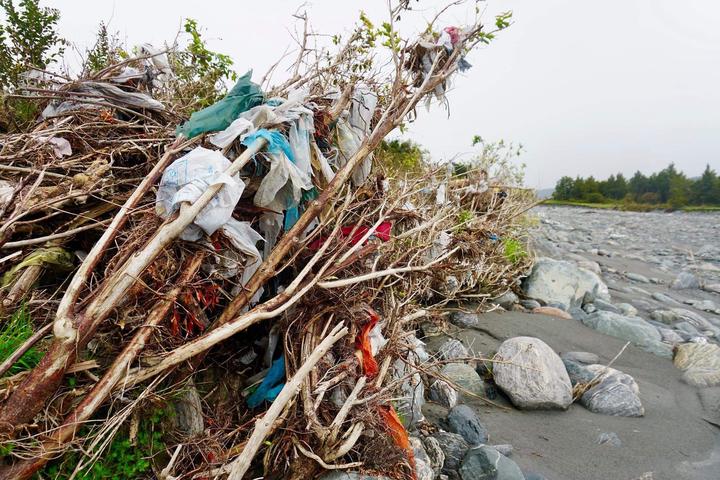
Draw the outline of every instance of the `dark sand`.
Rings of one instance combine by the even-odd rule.
[[[680,373],[669,360],[657,357],[630,345],[612,366],[633,376],[640,387],[640,395],[646,415],[640,419],[597,415],[574,403],[567,411],[522,411],[512,408],[505,410],[485,405],[480,400],[468,399],[464,402],[476,407],[483,423],[489,431],[491,444],[511,443],[514,448],[512,457],[522,468],[543,474],[550,480],[631,480],[651,471],[653,480],[720,480],[720,429],[702,419],[704,413],[696,389],[680,381]],[[458,330],[451,334],[461,340],[477,354],[493,353],[503,340],[515,336],[534,336],[542,339],[558,352],[586,351],[598,354],[602,363],[608,363],[626,343],[595,331],[576,321],[517,312],[485,313],[482,330]],[[620,447],[597,444],[598,436],[604,432],[615,432],[623,443]],[[445,416],[445,409],[428,401],[425,410],[426,416],[432,419]],[[429,350],[440,339],[427,338]],[[501,393],[498,402],[508,405]]]

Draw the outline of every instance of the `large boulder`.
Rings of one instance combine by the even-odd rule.
[[[495,357],[493,372],[494,379],[499,388],[504,391],[518,408],[529,409],[565,409],[572,403],[572,390],[570,380],[560,357],[546,344],[542,340],[532,337],[516,337],[507,340],[501,345]]]
[[[471,449],[466,453],[459,471],[460,476],[462,480],[526,480],[522,472],[515,462],[506,457],[490,446],[480,446]]]
[[[482,424],[476,412],[470,407],[466,405],[458,405],[451,409],[447,417],[447,422],[449,430],[454,433],[461,435],[469,445],[473,446],[487,443],[489,437],[487,430]]]
[[[692,385],[700,387],[720,386],[720,346],[708,343],[687,343],[682,344],[677,347],[674,359],[674,363],[676,367],[684,371],[683,376],[683,380]]]
[[[580,403],[592,412],[615,416],[621,416],[636,417],[644,415],[644,408],[639,397],[639,388],[633,377],[618,370],[600,365],[587,366],[595,376],[599,375],[597,383],[583,394],[580,399]]]
[[[527,297],[541,301],[547,304],[562,305],[566,311],[574,307],[580,307],[584,303],[591,302],[597,298],[610,299],[607,287],[596,273],[586,269],[578,267],[570,262],[554,260],[546,257],[541,257],[536,261],[530,274],[523,282],[523,288]]]
[[[672,354],[672,348],[668,345],[662,343],[662,337],[659,331],[653,326],[641,318],[626,316],[607,311],[599,311],[581,320],[584,324],[592,328],[608,335],[629,341],[647,351],[662,357],[671,358]]]

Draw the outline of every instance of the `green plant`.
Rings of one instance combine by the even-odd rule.
[[[503,250],[505,258],[511,263],[516,264],[520,262],[526,258],[528,254],[523,245],[519,240],[509,237],[505,237],[502,241]]]
[[[0,362],[10,357],[16,349],[22,345],[33,333],[32,321],[28,312],[25,304],[22,304],[19,309],[14,312],[9,322],[0,331]],[[13,375],[32,368],[37,365],[42,357],[42,353],[35,348],[31,348],[8,370],[7,375]]]
[[[466,230],[468,223],[475,217],[472,211],[463,209],[459,212],[455,229],[456,233]]]
[[[409,140],[405,141],[395,140],[383,141],[377,151],[378,158],[382,164],[386,166],[390,172],[398,174],[420,172],[424,168],[427,156],[427,152],[418,144]]]
[[[20,0],[17,7],[14,0],[0,0],[0,8],[4,12],[5,21],[0,27],[0,83],[4,88],[17,87],[24,72],[33,67],[44,69],[63,54],[65,42],[56,31],[60,15],[58,10],[39,6],[39,0]]]
[[[170,49],[169,56],[171,67],[178,79],[175,83],[176,91],[172,94],[177,98],[185,98],[184,103],[189,106],[189,111],[197,110],[213,104],[225,95],[227,91],[227,82],[237,80],[237,75],[232,68],[233,62],[230,56],[209,50],[202,36],[196,20],[188,18],[184,23],[184,32],[189,35],[189,41],[183,50],[177,47]]]
[[[105,68],[120,61],[120,59],[127,57],[129,55],[120,47],[120,43],[116,35],[111,35],[107,27],[102,21],[98,28],[95,43],[92,48],[87,51],[86,58],[83,68],[84,74],[100,71]]]
[[[151,469],[151,457],[157,453],[165,450],[165,445],[162,439],[162,435],[157,427],[166,415],[165,410],[156,409],[147,417],[142,420],[135,439],[131,440],[127,432],[123,431],[119,432],[106,450],[95,463],[82,469],[75,478],[82,480],[129,480],[146,478]],[[71,452],[55,462],[50,463],[37,478],[48,479],[60,479],[69,478],[77,467],[82,458],[79,452]],[[87,431],[81,431],[79,436],[87,436]]]

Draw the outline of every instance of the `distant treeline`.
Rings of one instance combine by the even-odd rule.
[[[593,203],[636,203],[650,205],[665,205],[671,208],[678,208],[690,205],[720,205],[720,179],[714,170],[708,165],[701,176],[695,179],[688,178],[685,174],[677,170],[673,163],[666,168],[647,176],[638,171],[628,180],[620,173],[611,176],[605,180],[597,180],[591,176],[587,178],[576,177],[575,179],[567,176],[561,178],[557,183],[552,197],[554,200]]]

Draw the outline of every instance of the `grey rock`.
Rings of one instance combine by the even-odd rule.
[[[575,361],[569,359],[563,358],[563,362],[567,371],[573,387],[578,384],[586,384],[590,382],[594,379],[595,375],[588,367],[588,365]]]
[[[597,262],[589,260],[581,260],[577,262],[578,266],[585,269],[590,271],[598,275],[601,275],[602,271],[600,266]]]
[[[402,398],[398,400],[397,405],[400,415],[406,427],[411,428],[424,420],[422,409],[425,399],[424,385],[420,374],[402,360],[398,358],[394,365],[394,374],[395,378],[404,378],[400,389],[402,394]],[[408,359],[412,364],[415,360],[415,357],[409,354]],[[408,377],[409,369],[414,370]]]
[[[433,435],[443,452],[445,457],[442,470],[445,473],[451,472],[457,470],[460,466],[462,461],[470,447],[461,435],[442,431]]]
[[[466,454],[458,471],[462,480],[525,480],[524,476],[517,464],[491,447],[487,446],[481,446],[470,449]]]
[[[445,377],[455,384],[472,393],[478,395],[482,395],[484,392],[484,383],[474,368],[466,364],[454,363],[443,366],[440,373]]]
[[[601,365],[591,365],[586,367],[594,377],[599,376],[597,383],[583,394],[580,399],[580,403],[592,412],[615,416],[638,417],[644,415],[644,409],[639,397],[639,388],[633,378],[629,375],[615,369]]]
[[[513,306],[519,302],[519,297],[515,293],[511,291],[508,291],[490,301],[502,307],[507,310],[511,310]]]
[[[415,471],[417,480],[434,480],[436,473],[433,468],[432,462],[427,453],[421,440],[416,437],[410,437],[409,440],[413,451],[415,462]]]
[[[684,341],[684,338],[678,333],[674,330],[667,328],[657,328],[662,337],[663,342],[673,345],[685,342]]]
[[[598,436],[597,443],[600,445],[605,445],[605,444],[616,447],[621,447],[622,443],[620,439],[615,432],[603,432]]]
[[[589,352],[577,352],[566,352],[560,355],[562,360],[568,360],[580,363],[589,364],[595,364],[599,362],[599,355]]]
[[[617,306],[613,304],[608,301],[601,299],[596,299],[594,303],[593,303],[598,310],[609,311],[615,313],[621,313],[621,309]]]
[[[715,336],[720,336],[720,329],[703,316],[690,310],[683,308],[672,308],[671,310],[678,315],[680,321],[688,322],[689,323],[702,332],[712,332]]]
[[[423,439],[423,443],[425,448],[425,451],[435,474],[435,476],[439,475],[443,467],[445,460],[445,454],[438,440],[434,437],[428,436]]]
[[[564,409],[568,407],[572,401],[571,383],[561,359],[550,347],[541,340],[533,337],[516,337],[507,340],[501,344],[494,359],[504,363],[495,363],[493,370],[494,379],[499,388],[507,394],[515,406],[526,409],[550,409],[555,408]]]
[[[542,306],[539,302],[533,299],[522,299],[521,301],[520,299],[520,304],[525,308],[529,310],[534,310],[532,309],[538,308]]]
[[[471,356],[468,350],[460,340],[454,339],[449,339],[443,343],[438,350],[437,354],[439,359],[444,360],[453,360],[467,358]]]
[[[615,306],[620,309],[620,313],[627,316],[636,316],[638,312],[637,308],[636,308],[632,305],[628,303],[619,303]]]
[[[651,295],[653,299],[666,304],[678,307],[682,307],[682,303],[679,302],[673,298],[667,295],[660,292],[653,292]]]
[[[183,390],[181,395],[173,403],[175,414],[174,418],[176,423],[177,430],[190,437],[204,433],[204,421],[201,398],[194,384],[191,381]]]
[[[687,271],[683,271],[674,279],[670,286],[671,289],[678,290],[700,288],[700,283],[697,277],[693,274]]]
[[[709,387],[720,386],[720,346],[709,343],[688,343],[677,346],[675,356],[673,362],[677,368],[683,371],[683,380],[691,385],[699,387]]]
[[[720,315],[720,307],[716,303],[711,300],[690,300],[689,304],[695,308],[699,310]]]
[[[511,456],[513,451],[513,446],[510,444],[501,444],[497,445],[491,445],[492,449],[493,448],[503,455],[507,457]]]
[[[582,309],[585,313],[590,314],[595,313],[593,312],[597,311],[597,307],[592,303],[585,303],[587,304],[583,305]]]
[[[703,286],[703,289],[709,292],[717,293],[720,294],[720,283],[715,283],[717,284],[707,284]]]
[[[473,446],[487,443],[488,439],[488,433],[486,429],[482,424],[476,412],[470,407],[466,405],[458,405],[451,409],[447,417],[447,422],[449,430],[454,433],[461,435],[469,445]]]
[[[650,313],[650,318],[657,321],[665,324],[670,325],[679,320],[680,316],[675,312],[671,310],[663,309],[655,310]]]
[[[464,328],[476,328],[480,326],[480,315],[475,313],[461,312],[454,312],[451,316],[451,322],[457,326]]]
[[[554,302],[562,305],[566,308],[578,307],[585,303],[591,302],[598,298],[609,298],[609,293],[607,287],[595,273],[576,266],[568,262],[555,260],[545,257],[541,257],[535,262],[531,274],[523,281],[523,286],[526,296],[550,304]]]
[[[700,335],[700,331],[693,325],[686,321],[675,323],[674,328],[680,332],[685,333],[689,335],[694,336]]]
[[[631,272],[626,272],[624,276],[630,280],[635,281],[641,283],[650,283],[650,281],[646,276],[639,274]]]
[[[647,351],[662,357],[670,358],[672,354],[671,348],[667,345],[662,343],[662,339],[661,335],[657,329],[644,320],[638,317],[629,317],[609,312],[600,311],[590,316],[582,322],[588,326],[608,335],[623,339],[629,341]]]
[[[437,403],[447,408],[452,408],[458,403],[458,392],[450,385],[446,382],[438,379],[430,385],[429,394],[429,400]]]

